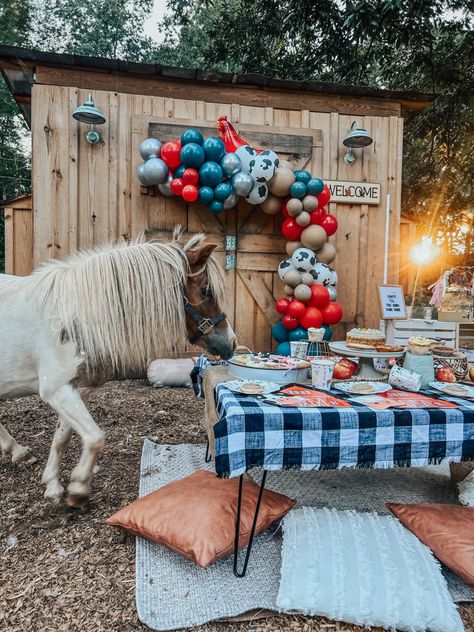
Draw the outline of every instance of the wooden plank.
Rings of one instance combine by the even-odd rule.
[[[237,252],[237,270],[244,270],[266,272],[274,272],[277,268],[282,259],[281,254],[265,254],[257,253]]]
[[[25,276],[31,273],[33,269],[33,237],[32,214],[31,210],[22,210],[18,209],[13,211],[13,233],[14,255],[14,270],[12,273],[19,276]]]
[[[14,256],[15,249],[14,236],[14,208],[7,207],[3,209],[4,215],[4,248],[5,270],[5,274],[15,275]]]
[[[276,234],[245,234],[239,233],[238,243],[238,247],[240,251],[252,253],[278,253],[286,256],[285,246],[287,240],[282,235]]]
[[[267,323],[272,326],[280,320],[281,316],[276,310],[274,304],[274,298],[267,284],[261,275],[241,270],[239,272],[239,276],[243,281],[253,298],[255,302],[259,307],[265,317]]]
[[[77,250],[80,246],[78,240],[78,224],[79,220],[78,195],[78,156],[79,134],[79,125],[72,117],[72,113],[78,105],[78,90],[72,87],[69,91],[69,132],[68,136],[69,152],[68,181],[68,205],[67,210],[69,218],[67,248],[65,254],[69,254]]]

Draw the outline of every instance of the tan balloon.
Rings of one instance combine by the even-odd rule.
[[[325,231],[321,226],[315,225],[311,225],[304,229],[301,235],[301,241],[305,247],[309,248],[313,250],[318,250],[324,245],[327,240],[327,235]]]
[[[290,186],[294,183],[295,179],[294,173],[291,169],[284,167],[278,167],[275,171],[275,173],[268,183],[269,190],[273,195],[280,196],[285,196],[289,194]]]
[[[284,293],[288,296],[293,296],[294,294],[294,288],[289,286],[290,285],[285,285],[284,288]]]
[[[279,163],[278,167],[281,168],[286,168],[292,170],[293,170],[292,163],[286,160],[280,160]]]
[[[306,272],[305,272],[301,274],[302,283],[308,286],[312,286],[315,281],[313,277],[310,273]]]
[[[289,270],[285,275],[283,280],[285,284],[291,287],[295,287],[301,283],[301,274],[296,270]]]
[[[291,241],[287,242],[285,247],[287,255],[291,257],[294,252],[299,248],[302,247],[302,243],[299,241]]]
[[[266,213],[270,215],[274,215],[278,213],[281,209],[283,205],[283,199],[275,196],[269,193],[267,197],[260,205],[261,209]]]
[[[302,201],[304,210],[311,212],[315,210],[318,206],[318,200],[315,196],[311,195],[306,195],[303,199]]]
[[[309,225],[311,220],[309,212],[303,211],[302,212],[298,214],[295,218],[295,222],[300,226],[304,227]]]
[[[307,301],[311,298],[312,294],[311,289],[307,286],[309,285],[301,284],[297,286],[296,285],[294,292],[294,297],[303,302]]]
[[[288,213],[291,217],[295,217],[301,213],[303,209],[303,205],[300,199],[295,198],[291,198],[287,203],[286,206]]]
[[[326,242],[322,247],[317,253],[317,261],[326,264],[331,264],[336,257],[336,250],[332,243]]]

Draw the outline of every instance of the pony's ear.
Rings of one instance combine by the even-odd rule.
[[[200,267],[204,266],[209,257],[217,246],[217,244],[206,244],[192,250],[188,250],[186,253],[188,260],[190,266],[195,267]]]

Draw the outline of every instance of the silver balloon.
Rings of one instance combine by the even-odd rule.
[[[168,178],[166,183],[158,185],[158,188],[160,192],[164,195],[168,197],[172,197],[174,195],[173,194],[170,187],[172,180],[173,182],[173,176],[168,174]]]
[[[254,181],[252,177],[247,173],[239,172],[232,177],[232,187],[236,194],[241,197],[244,197],[249,194],[252,189],[254,185]]]
[[[159,158],[149,158],[144,164],[143,171],[143,175],[149,185],[157,185],[166,183],[168,178],[169,169],[165,162]]]
[[[228,210],[233,208],[237,205],[238,201],[238,197],[236,193],[232,192],[231,192],[230,196],[225,200],[224,205],[224,209]]]
[[[144,141],[140,144],[139,152],[143,160],[145,161],[151,158],[159,158],[161,155],[161,151],[162,143],[157,139],[153,138],[149,138]]]
[[[143,185],[149,185],[150,183],[148,182],[144,172],[145,163],[140,163],[142,164],[139,164],[136,170],[137,176],[140,181]]]
[[[225,175],[230,177],[241,171],[242,165],[241,161],[239,157],[236,153],[232,152],[227,152],[224,156],[221,161],[221,166]]]
[[[336,288],[332,286],[328,286],[327,288],[329,292],[330,301],[336,301],[337,299],[337,292]]]

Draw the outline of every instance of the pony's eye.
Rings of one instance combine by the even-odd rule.
[[[208,286],[206,286],[200,289],[200,294],[203,299],[208,299],[212,298],[212,291],[210,287]]]

